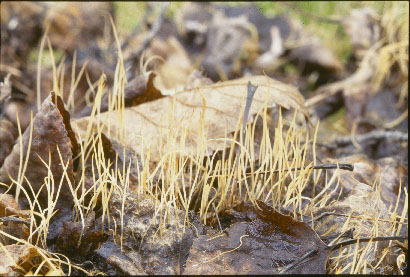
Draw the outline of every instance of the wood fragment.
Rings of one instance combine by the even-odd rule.
[[[365,134],[356,135],[354,136],[358,143],[363,143],[370,140],[376,140],[389,139],[396,140],[400,142],[408,141],[408,133],[406,133],[399,131],[390,131],[380,130],[376,130]],[[352,136],[348,135],[350,136],[347,136],[336,138],[335,143],[338,147],[341,147],[346,146],[353,143],[352,140]]]

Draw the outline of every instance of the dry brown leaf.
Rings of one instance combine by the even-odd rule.
[[[156,74],[152,72],[147,72],[135,78],[125,85],[124,92],[124,101],[125,107],[130,107],[138,105],[147,102],[153,101],[164,96],[161,93],[156,87],[153,82]],[[108,103],[108,94],[104,94],[101,100],[100,112],[105,112],[109,110]],[[87,106],[74,116],[76,117],[81,117],[90,115],[92,110],[92,106]]]
[[[164,222],[163,217],[156,212],[156,208],[159,203],[156,199],[150,196],[141,195],[131,191],[127,191],[125,196],[117,190],[112,195],[108,207],[113,220],[122,224],[121,233],[117,232],[113,237],[115,244],[111,244],[108,240],[96,253],[100,256],[106,258],[107,262],[124,271],[125,274],[136,274],[134,273],[154,275],[159,274],[177,274],[182,271],[182,266],[186,260],[189,250],[192,245],[193,237],[192,231],[184,225],[184,220],[181,216],[180,211],[171,207],[169,209],[169,215]],[[127,268],[127,264],[133,264],[132,267]]]
[[[363,183],[357,181],[355,185],[344,199],[339,200],[321,208],[316,208],[312,209],[312,215],[316,218],[327,212],[352,216],[351,218],[341,216],[329,215],[315,222],[315,229],[318,234],[322,235],[326,233],[329,235],[333,235],[335,231],[344,232],[353,228],[357,237],[387,236],[391,235],[391,226],[389,214],[389,210],[383,202],[378,191]],[[388,242],[378,242],[377,246],[372,250],[362,254],[365,261],[369,264],[374,264],[379,261],[383,250],[388,244]],[[351,246],[346,252],[346,256],[339,261],[338,267],[343,268],[353,261],[353,254],[357,249]],[[341,252],[334,251],[331,256],[338,256]],[[366,246],[366,243],[360,243],[359,248]]]
[[[29,248],[24,245],[18,245],[14,244],[14,245],[6,245],[4,250],[3,247],[0,252],[0,276],[13,275],[17,275],[24,274],[24,267],[19,269],[19,265],[32,255],[30,253],[33,249]]]
[[[115,127],[121,122],[121,114],[117,112],[103,113],[93,118],[93,127],[104,124],[103,132],[108,138],[121,141],[122,145],[129,147],[138,153],[145,152],[151,147],[153,161],[159,161],[158,146],[163,147],[170,143],[168,135],[173,134],[180,138],[186,131],[185,145],[175,148],[182,153],[189,154],[197,153],[198,148],[204,137],[208,140],[206,154],[210,154],[214,151],[223,149],[228,144],[222,140],[213,140],[227,137],[235,130],[247,97],[247,85],[249,81],[253,84],[258,86],[250,110],[250,115],[254,115],[262,109],[266,103],[269,108],[279,105],[287,109],[295,108],[308,117],[308,112],[304,104],[304,98],[296,88],[265,76],[253,76],[183,91],[172,96],[166,97],[128,109],[123,110],[123,125],[125,129],[125,136],[121,140]],[[90,119],[88,117],[72,121],[73,127],[84,140]]]
[[[237,222],[231,225],[224,233],[211,238],[207,235],[202,235],[194,241],[183,274],[213,274],[217,272],[221,274],[277,274],[282,272],[300,274],[324,274],[326,270],[326,263],[331,250],[319,237],[313,229],[306,223],[295,220],[290,216],[283,215],[258,200],[261,210],[255,209],[251,206],[242,204],[234,209],[236,213],[249,214],[249,219],[253,218],[252,222]]]
[[[99,248],[100,244],[106,240],[108,236],[102,232],[100,228],[97,227],[95,217],[95,212],[91,212],[85,220],[84,224],[80,222],[65,221],[62,228],[60,229],[60,233],[57,239],[56,245],[58,250],[63,251],[63,253],[67,253],[74,254],[77,256],[82,255],[86,255],[96,249]]]
[[[0,217],[15,215],[18,216],[25,218],[29,218],[29,211],[25,211],[21,210],[18,204],[15,200],[13,196],[9,194],[0,194]]]
[[[31,212],[27,210],[21,210],[18,204],[15,200],[13,196],[9,194],[0,194],[0,218],[6,219],[4,222],[0,223],[0,230],[13,236],[25,240],[30,236],[30,230],[23,221],[17,221],[29,218]],[[0,236],[0,242],[4,245],[9,245],[15,243],[15,240],[10,238],[6,236]],[[24,219],[16,218],[16,221],[13,220],[15,215]],[[4,217],[10,217],[8,218],[2,218]]]
[[[7,221],[2,223],[0,226],[0,231],[1,231],[8,234],[13,236],[14,238],[10,238],[10,237],[4,235],[0,236],[0,244],[7,245],[11,245],[15,243],[15,238],[20,239],[26,241],[27,241],[30,236],[30,230],[28,226],[23,222],[22,222],[7,220]],[[37,237],[35,234],[34,238],[36,239]]]
[[[30,183],[30,188],[26,181],[22,180],[23,186],[32,197],[32,188],[35,194],[41,189],[39,196],[40,203],[47,205],[48,197],[48,193],[45,186],[42,187],[48,174],[48,170],[41,160],[50,165],[51,172],[54,179],[54,183],[51,182],[54,187],[54,193],[53,197],[55,197],[62,178],[64,179],[60,193],[60,202],[70,201],[68,205],[59,205],[62,209],[70,206],[71,193],[67,185],[62,163],[67,164],[67,175],[71,182],[73,181],[73,157],[78,151],[78,145],[74,134],[71,129],[69,116],[60,97],[52,93],[43,103],[39,111],[34,118],[33,123],[33,129],[31,147],[25,176]],[[20,144],[18,140],[10,154],[6,159],[3,165],[0,169],[0,181],[9,185],[13,184],[9,176],[16,180],[18,179],[20,163]],[[26,156],[30,138],[30,128],[27,128],[22,137],[23,151],[23,157]],[[61,154],[63,161],[61,161],[57,150],[57,146]],[[49,162],[49,153],[50,152],[51,159]]]
[[[14,244],[12,245],[8,245],[0,248],[0,276],[21,276],[24,274],[29,275],[27,276],[33,275],[33,272],[37,271],[39,266],[41,266],[41,268],[37,274],[39,276],[43,276],[42,274],[50,275],[50,271],[54,276],[60,276],[64,275],[61,269],[56,266],[50,266],[50,262],[44,260],[44,255],[40,254],[36,248],[25,245],[20,245]]]
[[[17,137],[17,130],[16,128],[9,120],[5,119],[0,119],[0,166],[2,165],[5,159],[11,151],[16,137]]]

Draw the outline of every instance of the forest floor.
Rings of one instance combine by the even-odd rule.
[[[341,274],[406,274],[408,259],[408,72],[409,2],[256,2],[252,4],[214,3],[83,2],[64,3],[42,2],[1,2],[0,125],[0,275],[155,274]]]

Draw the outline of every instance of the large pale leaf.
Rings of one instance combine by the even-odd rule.
[[[292,108],[297,109],[307,116],[307,110],[304,104],[304,98],[296,88],[265,76],[252,76],[187,90],[182,92],[131,108],[127,108],[123,111],[121,123],[121,115],[120,111],[102,113],[92,119],[93,128],[104,125],[102,131],[110,138],[121,142],[121,144],[134,150],[138,153],[145,152],[151,147],[151,157],[153,161],[160,159],[157,151],[169,151],[173,149],[182,153],[191,154],[197,153],[199,145],[204,145],[203,137],[207,138],[205,154],[209,154],[216,150],[222,149],[231,144],[217,139],[227,137],[235,130],[243,111],[247,95],[247,85],[249,81],[258,87],[253,99],[249,115],[255,114],[263,108],[266,103],[269,108],[279,105],[287,109]],[[72,126],[83,139],[86,135],[90,117],[87,117],[72,121]],[[169,135],[179,138],[186,134],[185,142],[172,148],[173,143]],[[117,128],[122,124],[125,131],[121,139]]]

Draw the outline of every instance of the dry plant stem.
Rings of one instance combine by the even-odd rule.
[[[369,140],[373,140],[390,139],[401,141],[408,141],[408,133],[406,133],[399,131],[392,131],[377,130],[364,134],[359,135],[355,135],[357,142],[361,143]],[[335,140],[335,144],[340,147],[348,145],[353,143],[352,141],[352,137],[350,136],[343,136],[345,137],[340,137]]]
[[[407,237],[393,236],[389,237],[373,237],[371,238],[367,237],[348,240],[336,244],[336,245],[332,246],[328,246],[328,248],[332,251],[338,248],[357,243],[368,242],[372,241],[373,242],[381,241],[396,240],[405,240],[409,238]],[[280,272],[280,273],[284,273],[299,264],[304,260],[309,257],[316,254],[318,251],[318,249],[313,249],[305,254],[294,262],[284,267]]]
[[[371,221],[375,219],[371,218],[366,218],[358,216],[352,216],[344,214],[342,214],[331,212],[324,212],[324,213],[320,215],[316,218],[314,220],[315,222],[322,219],[323,218],[327,216],[336,216],[347,217],[358,218],[363,220],[367,220]],[[379,221],[384,222],[399,223],[398,221],[385,220],[381,219],[376,219]],[[308,223],[312,222],[312,220],[309,220],[305,222],[309,222]],[[408,225],[406,224],[408,223],[403,223],[405,222],[401,223],[400,224]],[[305,215],[303,216],[307,216],[309,215]]]
[[[318,249],[314,249],[310,251],[304,254],[304,255],[294,262],[284,267],[279,273],[286,273],[284,272],[288,271],[300,263],[305,259],[311,256],[316,254],[318,251]]]
[[[331,250],[335,250],[335,249],[353,244],[358,243],[368,242],[373,241],[371,242],[383,241],[396,240],[403,241],[408,239],[408,237],[394,236],[389,236],[385,237],[366,237],[348,240],[341,242],[329,247],[331,247]]]
[[[331,169],[341,169],[351,171],[355,170],[354,169],[353,165],[349,164],[325,164],[321,165],[316,165],[312,166],[309,168],[315,169],[326,169],[324,170]],[[289,171],[304,170],[310,167],[309,166],[305,166],[307,167],[299,168],[293,168],[277,170],[271,171],[259,172],[259,174],[264,174],[272,172],[275,173],[282,171]]]
[[[223,231],[223,229],[220,222],[218,214],[216,208],[214,204],[214,202],[212,202],[212,205],[214,209],[216,217],[220,230]]]
[[[6,216],[8,217],[0,217],[0,222],[14,222],[23,223],[27,225],[28,226],[30,226],[30,222],[26,220],[20,218],[12,217]]]
[[[252,85],[250,81],[249,80],[247,87],[247,97],[244,112],[244,117],[242,123],[242,130],[240,136],[240,141],[241,145],[244,145],[246,126],[249,113],[253,98],[258,87],[259,86]],[[236,163],[235,167],[234,172],[237,172],[239,164],[241,152],[241,147],[238,147],[237,152],[236,159]],[[231,179],[231,183],[230,186],[233,187],[232,185],[234,181],[235,177]]]
[[[170,3],[166,2],[162,4],[160,14],[157,19],[153,25],[152,29],[148,36],[141,45],[135,53],[130,56],[127,60],[127,61],[131,61],[139,57],[144,50],[148,47],[153,39],[158,33],[164,21],[165,13]]]

